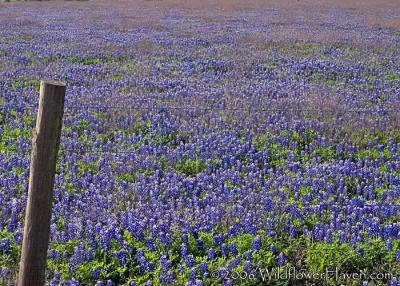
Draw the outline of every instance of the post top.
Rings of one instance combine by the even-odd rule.
[[[58,80],[41,80],[42,85],[43,84],[52,85],[65,87],[66,85],[66,83]]]

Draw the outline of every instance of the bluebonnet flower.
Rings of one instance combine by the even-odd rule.
[[[129,260],[129,254],[126,250],[122,249],[114,253],[113,256],[118,258],[120,264],[124,266],[128,264]]]
[[[229,248],[231,256],[232,255],[236,255],[237,253],[237,248],[235,243],[231,243]]]
[[[49,284],[51,285],[49,286],[55,286],[59,285],[61,277],[61,274],[57,272],[57,273],[54,274]]]
[[[65,281],[65,285],[68,286],[80,286],[80,283],[77,281],[73,279],[74,280],[69,280]]]
[[[22,240],[23,236],[21,231],[16,231],[13,237],[15,243],[17,244],[21,244],[22,242]]]
[[[152,252],[154,252],[156,249],[156,245],[155,247],[154,239],[152,238],[148,238],[150,239],[147,239],[146,243],[146,247]]]
[[[233,282],[229,280],[223,280],[222,285],[225,286],[233,286]]]
[[[229,270],[227,268],[223,267],[221,269],[220,267],[217,271],[219,277],[223,280],[225,280],[225,279],[229,273]]]
[[[250,273],[252,270],[252,265],[250,261],[246,261],[244,265],[244,268],[243,268],[245,272]]]
[[[0,270],[1,270],[0,273],[0,277],[5,281],[7,281],[10,277],[12,273],[10,269],[5,267],[2,267]]]
[[[209,249],[208,252],[208,259],[213,260],[216,258],[216,255],[214,250],[213,249]]]
[[[395,258],[396,256],[396,260],[400,262],[400,250],[397,250],[396,253]]]
[[[183,234],[182,237],[182,243],[187,245],[189,242],[189,238],[187,234]]]
[[[186,258],[186,257],[188,254],[188,249],[186,244],[182,244],[180,249],[181,257],[182,258]]]
[[[155,263],[151,262],[148,263],[148,268],[150,272],[154,272],[156,267]]]
[[[92,272],[92,276],[94,279],[98,279],[100,275],[100,272],[99,267],[98,269],[97,267],[93,269]]]
[[[49,251],[48,258],[52,260],[57,260],[63,256],[61,255],[60,251],[53,249]]]
[[[191,268],[195,265],[195,261],[192,255],[188,255],[185,260],[186,266],[187,268]]]
[[[200,263],[200,275],[203,276],[204,276],[204,274],[208,272],[208,266],[207,262],[204,261]]]
[[[139,266],[139,272],[142,276],[143,275],[146,273],[147,269],[147,264],[145,263],[140,263]]]
[[[252,253],[253,252],[249,251],[245,253],[245,258],[247,261],[251,261],[252,259]]]
[[[168,284],[172,284],[174,281],[174,275],[172,271],[170,270],[169,270],[166,275],[166,283]]]
[[[172,264],[171,261],[169,261],[165,255],[162,255],[160,258],[160,263],[161,269],[163,272],[167,272],[170,268]]]
[[[262,250],[261,249],[262,244],[260,236],[256,236],[253,241],[253,250],[258,251]]]
[[[224,240],[223,241],[223,237],[219,234],[216,234],[213,238],[213,240],[214,246],[218,246],[222,244]]]
[[[7,252],[10,250],[10,243],[9,239],[5,238],[3,238],[0,242],[0,248],[2,251]]]
[[[201,239],[197,239],[197,246],[199,250],[202,250],[204,245],[203,241]]]
[[[189,278],[191,281],[195,281],[197,276],[197,269],[195,268],[191,268],[189,272]]]
[[[221,246],[221,251],[222,255],[228,255],[228,248],[226,244],[224,242]]]
[[[278,255],[277,260],[277,262],[278,266],[282,266],[286,263],[286,259],[283,253],[282,252]]]
[[[240,255],[237,255],[235,259],[230,262],[227,268],[229,269],[227,270],[232,270],[236,268],[237,266],[241,264],[242,258],[243,257],[239,254]]]
[[[385,244],[387,250],[390,251],[392,250],[393,246],[391,241],[386,241]]]
[[[165,273],[161,272],[158,274],[158,280],[160,284],[164,284],[166,283],[165,278]]]
[[[291,226],[289,228],[289,234],[290,238],[295,238],[297,235],[297,231],[295,227]]]

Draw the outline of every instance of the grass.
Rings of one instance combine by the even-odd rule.
[[[31,77],[20,77],[16,79],[11,83],[11,86],[14,90],[25,89],[25,88],[32,89],[36,91],[39,91],[40,87],[40,82],[38,79]]]
[[[76,63],[84,65],[107,64],[105,63],[123,63],[127,62],[130,58],[127,56],[119,56],[109,55],[81,56],[75,56],[71,55],[66,57],[66,60],[71,63]]]

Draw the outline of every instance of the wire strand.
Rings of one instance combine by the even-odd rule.
[[[100,110],[104,109],[121,110],[163,110],[206,111],[234,111],[257,112],[325,112],[348,113],[367,113],[378,112],[383,113],[396,112],[400,111],[397,109],[370,109],[366,108],[344,109],[323,108],[319,109],[303,108],[258,108],[246,107],[237,108],[215,107],[186,106],[117,106],[103,106],[81,105],[70,106],[66,105],[63,112],[70,110]],[[36,109],[39,107],[36,105],[26,105],[20,108],[29,108]]]

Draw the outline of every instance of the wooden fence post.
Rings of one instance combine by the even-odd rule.
[[[66,87],[64,83],[55,81],[41,81],[40,90],[39,107],[38,111],[35,131],[33,135],[30,168],[28,198],[25,216],[25,222],[21,258],[19,268],[18,286],[41,286],[45,285],[45,273],[47,253],[50,231],[50,224],[56,163],[61,131]]]

